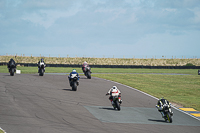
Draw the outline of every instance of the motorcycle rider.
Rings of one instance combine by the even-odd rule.
[[[79,85],[79,77],[80,79],[78,72],[77,74],[76,69],[73,69],[71,73],[70,73],[68,77],[70,85],[71,85],[71,82],[72,74],[76,74],[78,79],[77,81],[77,85]]]
[[[82,69],[85,75],[86,70],[84,69],[87,67],[89,67],[88,63],[85,61],[82,66]]]
[[[38,64],[38,72],[39,74],[40,64],[43,63],[44,63],[44,70],[45,72],[45,67],[46,65],[43,58],[40,58],[42,59],[38,62],[37,66]]]
[[[169,103],[166,99],[162,98],[160,98],[157,103],[156,107],[158,110],[162,115],[163,118],[165,116],[164,112],[164,108],[163,107],[165,104],[169,106],[170,109],[171,107],[171,103]],[[171,115],[173,115],[173,112],[171,112]]]
[[[111,101],[112,105],[114,104],[113,100],[113,96],[119,96],[117,97],[121,98],[121,93],[119,89],[115,86],[114,86],[110,89],[109,90],[106,94],[106,95],[110,95],[109,100]],[[120,100],[120,105],[122,102],[122,100]]]
[[[12,63],[14,66],[15,72],[16,70],[16,65],[15,61],[11,58],[8,64],[7,65],[7,66],[9,70],[10,73]]]

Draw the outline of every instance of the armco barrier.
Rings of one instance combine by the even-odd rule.
[[[91,68],[141,68],[156,69],[200,69],[200,66],[151,66],[135,65],[90,65]],[[47,64],[47,67],[82,67],[82,65],[74,64],[75,65],[71,64]],[[17,63],[17,65],[28,67],[38,66],[37,65],[36,63],[35,63]],[[7,63],[3,62],[4,63],[0,63],[0,66],[5,65],[7,65]]]

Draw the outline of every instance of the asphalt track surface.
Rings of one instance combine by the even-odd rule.
[[[153,98],[126,86],[122,85],[102,79],[92,77],[92,79],[88,79],[82,75],[80,79],[80,84],[77,91],[72,91],[69,85],[67,75],[48,75],[46,74],[42,77],[37,74],[24,74],[12,76],[5,73],[0,73],[0,127],[8,133],[84,133],[117,133],[115,132],[124,133],[168,133],[200,133],[200,121],[182,112],[175,109],[172,109],[174,113],[173,123],[166,123],[161,116],[155,107],[157,100]],[[113,85],[117,85],[122,93],[122,99],[123,101],[121,111],[113,110],[108,98],[105,94]]]

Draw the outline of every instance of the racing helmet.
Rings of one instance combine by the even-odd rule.
[[[72,72],[76,72],[76,69],[73,69]]]
[[[45,59],[41,58],[41,62],[44,62],[44,60]]]
[[[113,86],[113,89],[117,89],[117,87],[115,86]]]

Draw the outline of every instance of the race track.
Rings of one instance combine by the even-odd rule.
[[[76,92],[72,91],[69,85],[67,75],[48,75],[46,74],[42,77],[37,74],[24,74],[11,76],[7,73],[0,73],[0,127],[8,133],[84,133],[112,133],[116,132],[123,133],[161,133],[159,132],[166,133],[199,133],[200,129],[200,121],[186,114],[175,109],[173,109],[174,114],[173,123],[166,123],[161,116],[155,107],[157,100],[140,92],[129,88],[123,85],[121,85],[102,79],[92,77],[92,79],[87,79],[83,76],[81,76],[80,83]],[[123,103],[121,111],[117,111],[113,110],[108,98],[105,94],[114,84],[121,90]]]

